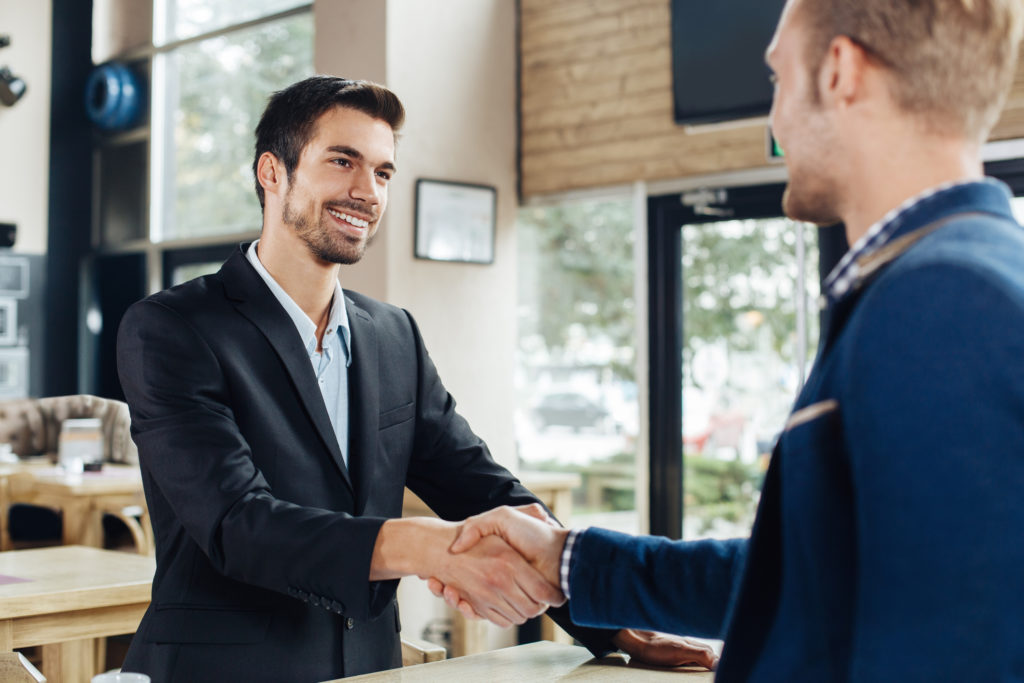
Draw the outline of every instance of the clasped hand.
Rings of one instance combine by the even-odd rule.
[[[539,504],[514,507],[503,506],[470,518],[463,522],[456,538],[449,550],[456,557],[488,545],[498,537],[505,547],[521,554],[537,575],[530,577],[533,582],[539,578],[549,588],[557,591],[558,599],[546,604],[561,605],[566,598],[558,586],[560,582],[561,558],[568,532],[557,524]],[[708,643],[686,637],[622,628],[612,639],[613,644],[639,662],[661,666],[676,667],[695,664],[712,670],[717,665],[718,655]],[[500,625],[509,625],[494,619],[494,611],[480,610],[459,587],[436,575],[428,578],[429,589],[471,619],[486,618]],[[497,576],[491,586],[498,592],[502,589]]]
[[[433,586],[446,586],[463,613],[472,618],[485,618],[502,627],[525,623],[527,619],[538,616],[550,606],[564,604],[565,597],[557,586],[557,580],[546,579],[541,570],[529,562],[529,558],[478,522],[460,524],[455,542],[450,548],[445,548],[440,562],[429,564],[428,574],[419,574],[421,578],[427,579],[436,595],[440,593]]]

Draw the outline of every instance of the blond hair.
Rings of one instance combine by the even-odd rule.
[[[836,36],[846,36],[866,50],[873,60],[888,68],[892,76],[891,91],[895,100],[905,111],[918,115],[934,129],[963,135],[983,143],[999,117],[1016,70],[1018,49],[1024,24],[1024,0],[799,0],[799,12],[807,28],[807,60],[815,77],[832,41]]]

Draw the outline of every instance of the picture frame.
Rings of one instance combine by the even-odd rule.
[[[0,259],[0,297],[7,297],[24,298],[28,296],[29,280],[29,260],[25,257],[4,255]]]
[[[494,263],[497,189],[493,186],[429,179],[418,179],[416,185],[414,253],[416,258],[438,261],[484,264]]]
[[[9,346],[16,345],[18,340],[17,300],[12,298],[0,298],[0,346]]]

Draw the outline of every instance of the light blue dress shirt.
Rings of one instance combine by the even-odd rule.
[[[348,368],[351,364],[351,337],[343,290],[337,280],[327,327],[322,340],[322,352],[317,352],[316,325],[273,278],[259,260],[256,249],[259,240],[255,240],[249,247],[245,255],[292,320],[308,354],[341,452],[347,466],[349,461],[348,426]]]

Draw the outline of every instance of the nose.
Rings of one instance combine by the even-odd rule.
[[[353,181],[349,193],[353,199],[375,205],[380,203],[380,195],[381,189],[376,181],[376,177],[375,172],[371,169],[366,169],[354,174]]]

